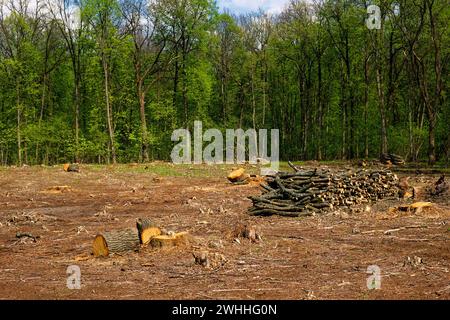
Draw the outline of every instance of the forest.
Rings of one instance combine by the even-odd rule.
[[[86,163],[118,163],[169,160],[174,143],[170,140],[173,129],[192,128],[194,121],[202,121],[204,128],[280,129],[280,155],[283,160],[344,160],[377,158],[383,153],[397,153],[409,161],[448,164],[450,155],[450,105],[447,94],[450,88],[450,4],[448,0],[413,0],[385,1],[341,0],[291,1],[279,15],[262,11],[240,15],[220,9],[214,0],[0,0],[0,161],[2,165],[53,164],[71,161]],[[371,3],[380,7],[381,23],[379,28],[368,28],[368,7]]]

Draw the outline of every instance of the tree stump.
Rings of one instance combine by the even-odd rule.
[[[233,183],[243,182],[245,180],[249,178],[249,175],[245,174],[245,169],[241,168],[235,170],[228,175],[228,180]]]
[[[139,218],[136,223],[136,226],[138,231],[140,243],[144,245],[148,244],[153,237],[161,235],[161,230],[148,218]]]
[[[227,261],[227,260],[222,254],[216,253],[211,253],[206,251],[202,251],[200,252],[193,252],[193,256],[195,260],[195,264],[200,265],[206,268],[211,269],[215,269],[219,267],[224,265]]]
[[[417,202],[410,205],[406,205],[400,206],[398,208],[399,211],[409,212],[416,213],[420,213],[426,208],[434,207],[432,206],[434,205],[430,202]]]
[[[240,224],[235,228],[234,233],[233,237],[237,238],[244,238],[248,239],[252,242],[255,242],[261,238],[256,229],[254,226],[247,224]]]
[[[101,256],[105,257],[112,253],[119,253],[129,251],[135,251],[139,249],[140,242],[139,237],[138,231],[134,229],[126,229],[117,231],[107,232],[97,235],[93,243],[93,253],[96,258]]]
[[[182,233],[177,233],[173,235],[161,235],[153,237],[150,241],[150,245],[154,248],[162,248],[179,246],[188,244],[189,242],[189,234],[186,232],[180,232]]]

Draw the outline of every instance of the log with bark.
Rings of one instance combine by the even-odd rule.
[[[64,164],[63,168],[65,172],[80,172],[79,165],[77,164],[73,164],[68,163]]]
[[[442,175],[439,179],[430,190],[430,194],[433,196],[437,196],[446,194],[450,190],[450,186],[449,185],[446,181],[445,179],[445,175]]]
[[[106,257],[113,253],[120,254],[129,251],[139,251],[139,249],[149,245],[154,248],[160,248],[187,245],[193,238],[186,232],[175,233],[173,232],[164,232],[164,229],[160,229],[150,218],[138,218],[136,221],[136,228],[134,229],[119,230],[98,234],[95,238],[93,244],[93,253],[95,257]]]
[[[264,190],[262,195],[249,197],[254,204],[249,211],[250,215],[265,216],[277,215],[291,217],[307,216],[322,212],[335,207],[356,205],[389,197],[398,197],[398,177],[389,170],[369,170],[361,169],[356,171],[348,170],[333,171],[326,169],[303,170],[289,163],[295,172],[291,173],[283,172],[266,178],[267,185],[261,185]]]
[[[381,163],[386,164],[401,165],[405,164],[405,160],[400,156],[395,154],[381,154],[380,159]]]
[[[93,247],[93,253],[96,258],[101,256],[105,257],[108,256],[112,253],[120,253],[128,251],[137,251],[140,246],[140,240],[138,232],[136,229],[126,229],[117,231],[107,232],[97,235],[94,240]]]
[[[155,226],[157,225],[153,223],[153,221],[148,218],[139,218],[138,220],[137,218],[136,226],[138,231],[140,243],[144,245],[148,244],[153,237],[161,235],[161,231],[159,227]]]

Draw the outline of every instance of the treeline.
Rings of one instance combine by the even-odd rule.
[[[405,156],[408,160],[448,161],[450,140],[449,70],[450,54],[450,6],[447,0],[401,0],[399,13],[390,1],[371,1],[381,8],[381,29],[369,29],[366,23],[368,1],[292,1],[281,14],[274,16],[261,12],[238,16],[219,12],[214,1],[205,0],[0,0],[0,164],[48,164],[69,161],[109,163],[160,159],[168,160],[174,144],[171,140],[172,131],[179,128],[192,128],[194,120],[202,120],[204,128],[280,129],[281,159],[302,160],[348,159],[378,157],[381,153],[392,152]]]

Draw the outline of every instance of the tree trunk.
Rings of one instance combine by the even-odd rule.
[[[148,133],[146,120],[145,107],[145,92],[143,86],[143,79],[139,77],[138,76],[137,82],[137,86],[139,101],[140,110],[141,130],[141,148],[142,156],[144,161],[147,162],[149,161],[148,146]]]
[[[79,119],[80,115],[81,93],[80,89],[81,85],[81,71],[80,52],[78,47],[77,49],[73,43],[69,42],[71,48],[70,52],[72,60],[72,66],[74,78],[74,92],[75,98],[74,96],[75,101],[74,110],[75,119],[74,123],[75,127],[75,161],[78,162],[79,160]]]
[[[379,100],[379,105],[381,121],[381,154],[385,154],[388,153],[387,131],[387,127],[386,112],[385,107],[384,92],[382,84],[382,80],[381,67],[378,63],[377,72],[377,77],[376,75],[377,83],[377,88]]]
[[[354,155],[354,144],[355,146],[354,137],[354,129],[355,131],[354,122],[354,98],[353,85],[351,80],[352,78],[351,62],[350,53],[349,38],[347,30],[345,33],[345,65],[346,75],[345,79],[346,83],[346,87],[345,98],[348,99],[345,104],[346,105],[347,119],[346,131],[348,132],[347,140],[348,150],[347,154],[349,159],[353,159]]]
[[[377,92],[379,103],[381,131],[381,147],[380,153],[384,154],[388,153],[387,128],[386,109],[384,86],[383,81],[383,69],[382,67],[384,62],[382,58],[382,47],[383,42],[384,28],[382,27],[375,35],[376,72]]]
[[[426,1],[428,8],[431,34],[432,38],[434,53],[434,62],[435,82],[434,97],[433,102],[428,104],[429,124],[429,149],[428,153],[429,157],[429,164],[432,165],[436,163],[435,130],[437,119],[437,113],[442,103],[442,90],[444,86],[442,78],[441,43],[439,38],[439,34],[436,28],[437,12],[433,12],[433,5],[435,5],[435,1]]]
[[[22,164],[22,151],[21,144],[22,146],[21,139],[21,110],[20,89],[20,79],[18,76],[16,79],[16,92],[17,96],[16,98],[17,118],[17,137],[18,157],[18,165],[21,166]]]
[[[322,138],[323,132],[322,134],[323,128],[323,104],[322,83],[322,72],[321,55],[317,55],[318,69],[318,121],[318,125],[317,146],[317,160],[320,161],[322,160]]]
[[[108,129],[112,163],[116,165],[116,156],[115,145],[114,132],[112,114],[112,110],[110,102],[109,81],[109,74],[108,63],[106,59],[105,53],[102,53],[102,62],[104,74],[105,97]]]
[[[173,94],[172,101],[174,109],[178,111],[177,106],[177,94],[178,90],[179,74],[179,67],[178,58],[176,58],[174,64],[174,69],[173,88]],[[176,55],[178,55],[178,50],[176,50]]]
[[[436,114],[434,113],[429,112],[429,116],[428,114],[429,120],[429,147],[428,151],[429,165],[434,165],[436,162],[436,153],[435,136],[436,116]]]
[[[182,77],[183,75],[182,84],[182,97],[183,101],[184,117],[184,123],[185,121],[184,127],[189,130],[189,116],[188,101],[187,92],[188,94],[187,77],[187,65],[186,67],[187,61],[187,54],[184,41],[183,42],[182,63]]]
[[[76,146],[75,153],[75,161],[78,162],[79,160],[79,125],[80,111],[81,97],[80,91],[81,81],[80,76],[80,71],[79,69],[75,76],[76,80],[75,81],[75,148]]]
[[[239,105],[240,109],[239,118],[239,128],[242,128],[243,126],[244,108],[244,100],[245,94],[244,89],[242,84],[240,84],[239,97]]]
[[[369,80],[368,71],[369,73],[368,66],[368,59],[366,59],[365,64],[365,83],[364,104],[364,121],[365,149],[364,156],[365,154],[365,159],[368,160],[369,154],[368,132],[368,117],[369,97]]]
[[[347,156],[346,157],[346,153],[347,147],[346,149],[347,144],[346,137],[346,130],[347,132],[346,125],[347,120],[346,117],[346,103],[344,102],[342,107],[342,151],[341,158],[342,160],[346,160]]]
[[[267,77],[268,71],[266,57],[266,53],[264,49],[264,64],[263,83],[263,101],[262,120],[262,124],[263,128],[265,124],[266,112],[267,102],[266,91]]]
[[[224,74],[222,74],[221,79],[221,88],[222,106],[222,115],[224,128],[226,125],[226,117],[227,109],[226,105],[225,88],[225,78]],[[222,67],[223,69],[223,66]]]
[[[251,82],[251,86],[252,104],[252,126],[256,131],[256,102],[255,98],[254,79],[254,68],[252,68]]]
[[[43,116],[45,105],[46,98],[47,78],[48,78],[47,71],[47,62],[45,62],[42,84],[41,104],[40,109],[38,123],[38,127],[40,130],[43,117]],[[39,162],[39,144],[37,141],[35,151],[35,163],[38,164]]]

